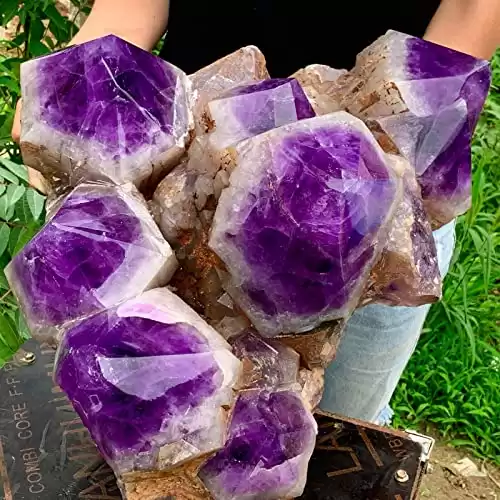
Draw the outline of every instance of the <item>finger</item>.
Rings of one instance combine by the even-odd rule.
[[[17,103],[13,123],[11,134],[13,139],[16,143],[19,143],[21,134],[21,115],[22,103],[22,99],[19,99]]]
[[[50,188],[48,182],[40,172],[30,167],[27,167],[28,173],[28,181],[29,185],[44,194],[48,193]]]

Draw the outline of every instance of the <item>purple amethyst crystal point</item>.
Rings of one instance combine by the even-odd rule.
[[[232,387],[238,375],[240,363],[230,352],[230,347],[222,338],[179,298],[167,289],[155,289],[144,293],[136,298],[86,319],[67,330],[59,348],[56,367],[56,381],[66,393],[104,456],[118,473],[140,470],[165,470],[181,462],[221,448],[224,443],[226,428],[223,407],[232,404]]]
[[[313,64],[299,70],[291,76],[299,82],[317,114],[322,115],[341,110],[339,96],[339,87],[338,82],[341,82],[343,76],[347,74],[347,70],[339,70],[323,65],[317,64]]]
[[[131,184],[119,188],[111,185],[90,183],[81,185],[64,199],[55,214],[40,231],[11,262],[6,271],[11,287],[18,299],[32,333],[44,341],[57,342],[60,327],[69,321],[78,319],[113,306],[149,288],[167,283],[177,266],[175,255],[159,231],[148,211],[144,201]]]
[[[400,182],[371,133],[361,121],[343,111],[284,126],[240,143],[235,147],[236,165],[230,179],[230,185],[222,193],[215,215],[209,245],[223,261],[227,269],[227,289],[259,331],[269,337],[282,333],[306,332],[325,321],[348,316],[357,304],[374,261],[378,255],[400,193]]]
[[[275,340],[264,339],[257,333],[250,329],[230,341],[235,355],[243,362],[242,376],[238,385],[238,389],[255,389],[259,388],[272,390],[298,387],[298,376],[300,360],[299,354],[289,347]]]
[[[230,90],[208,103],[209,120],[213,128],[210,141],[215,149],[222,149],[245,139],[298,120],[315,117],[314,111],[298,81],[292,78],[285,79],[270,79],[259,82],[237,87]]]
[[[205,107],[207,103],[222,93],[236,86],[269,78],[265,58],[261,51],[256,46],[246,46],[220,59],[189,76],[193,88],[194,102],[193,109],[197,135],[208,131],[209,124],[206,119],[205,113]]]
[[[228,440],[224,448],[208,461],[199,474],[206,487],[217,500],[278,500],[284,498],[295,498],[302,494],[306,481],[308,463],[314,449],[317,426],[312,414],[306,409],[300,396],[293,392],[244,391],[239,396],[234,407],[230,424]]]
[[[435,228],[440,226],[466,211],[470,207],[471,171],[471,138],[489,88],[491,73],[488,62],[433,43],[394,31],[390,31],[358,55],[356,66],[343,82],[341,106],[350,112],[368,121],[370,125],[386,144],[390,143],[394,152],[398,152],[405,156],[415,168],[422,191],[425,207]]]
[[[438,265],[437,252],[431,226],[425,212],[419,186],[416,179],[414,170],[407,161],[400,157],[388,155],[388,158],[403,178],[403,197],[395,212],[385,246],[380,259],[372,270],[372,283],[365,295],[364,303],[375,302],[403,306],[417,306],[434,302],[441,298],[442,282]]]
[[[113,35],[88,42],[24,63],[21,70],[23,98],[23,125],[21,144],[24,160],[27,165],[39,170],[51,179],[60,178],[74,186],[82,180],[106,179],[119,184],[131,182],[140,187],[152,182],[174,164],[182,152],[191,126],[191,117],[188,105],[189,80],[180,70],[157,57]]]

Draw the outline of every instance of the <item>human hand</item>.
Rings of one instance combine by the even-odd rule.
[[[22,98],[20,98],[17,103],[13,122],[11,133],[13,139],[16,143],[20,143],[21,129],[21,116],[22,102]]]

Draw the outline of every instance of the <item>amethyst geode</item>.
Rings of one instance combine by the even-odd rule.
[[[471,139],[489,88],[491,73],[488,62],[421,39],[393,31],[389,31],[358,55],[356,66],[347,77],[343,77],[340,91],[341,107],[366,120],[389,152],[399,152],[409,160],[416,170],[426,208],[434,227],[438,227],[466,211],[470,207],[471,189]]]
[[[56,342],[59,335],[59,330],[65,323],[113,306],[149,288],[167,283],[177,267],[177,262],[174,253],[162,236],[149,213],[142,198],[131,184],[122,187],[89,183],[80,185],[63,201],[55,214],[35,237],[13,260],[5,271],[11,287],[18,299],[32,334],[42,340]]]
[[[165,470],[181,462],[218,449],[224,444],[226,425],[223,407],[230,405],[233,397],[232,386],[239,372],[239,361],[231,354],[229,345],[207,324],[179,298],[167,289],[154,289],[118,306],[86,319],[67,331],[59,348],[56,365],[56,380],[66,393],[101,451],[118,474],[138,470]]]
[[[304,406],[302,399],[294,392],[245,391],[239,395],[234,407],[229,427],[228,440],[224,448],[213,457],[200,471],[199,475],[207,488],[217,500],[275,500],[298,497],[302,494],[306,482],[308,463],[314,449],[317,425],[312,415]]]
[[[226,265],[227,273],[223,272],[227,289],[261,333],[270,336],[282,333],[305,332],[325,321],[348,316],[357,304],[374,260],[385,242],[387,228],[400,195],[400,180],[394,173],[371,133],[361,121],[343,112],[339,112],[281,127],[238,144],[235,148],[235,168],[231,176],[229,187],[223,191],[216,211],[209,244]]]
[[[152,183],[176,162],[184,147],[192,121],[188,104],[189,82],[186,76],[178,69],[157,57],[115,36],[108,36],[79,45],[24,63],[21,68],[23,106],[21,146],[24,161],[27,165],[39,170],[51,180],[60,179],[75,185],[82,180],[110,180],[117,183],[132,182],[139,187]]]

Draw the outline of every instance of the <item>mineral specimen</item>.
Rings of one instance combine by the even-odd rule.
[[[17,297],[32,333],[42,340],[56,342],[59,334],[59,330],[66,322],[86,316],[115,305],[149,288],[166,283],[174,273],[177,263],[173,251],[163,238],[148,211],[142,198],[132,185],[120,187],[110,185],[89,183],[81,185],[62,201],[54,215],[34,238],[13,260],[6,269],[6,274],[12,289]]]
[[[374,301],[391,305],[410,306],[417,306],[438,301],[441,296],[442,282],[438,266],[437,253],[431,226],[426,216],[420,190],[413,170],[409,163],[400,157],[390,156],[389,159],[393,164],[395,168],[401,171],[404,186],[403,197],[395,212],[387,241],[379,261],[372,270],[370,289],[365,293],[364,302]]]
[[[395,175],[376,141],[361,121],[342,111],[284,126],[235,145],[236,167],[230,178],[230,186],[223,191],[215,215],[209,245],[224,262],[227,272],[223,272],[228,291],[261,333],[270,336],[286,333],[305,332],[325,321],[348,316],[357,304],[374,260],[378,255],[400,195],[400,179]]]
[[[267,389],[271,390],[282,389],[296,389],[298,385],[298,376],[300,360],[298,353],[278,341],[263,338],[250,329],[231,340],[234,354],[243,362],[242,375],[236,389]]]
[[[207,488],[216,500],[276,500],[300,496],[305,486],[308,464],[314,448],[317,425],[310,412],[306,409],[300,396],[290,391],[274,392],[258,391],[245,391],[240,394],[235,404],[230,423],[228,440],[224,448],[213,457],[201,470],[199,475]]]
[[[409,160],[416,170],[426,208],[434,227],[438,227],[466,211],[470,207],[471,187],[471,138],[489,88],[491,74],[488,62],[421,39],[393,31],[390,31],[358,55],[356,66],[348,77],[344,77],[341,92],[341,107],[366,120],[388,150],[399,152]]]
[[[247,328],[244,332],[230,339],[234,354],[242,361],[242,369],[240,378],[235,386],[236,390],[265,389],[270,391],[285,390],[295,391],[300,394],[309,411],[313,411],[318,405],[322,397],[324,385],[324,368],[316,367],[311,370],[304,368],[300,368],[300,357],[298,353],[283,343],[277,340],[263,338],[251,328]]]
[[[196,223],[197,215],[195,204],[195,198],[194,187],[196,176],[193,172],[188,171],[185,163],[181,163],[161,181],[154,193],[152,199],[149,204],[155,220],[159,226],[162,233],[169,243],[173,245],[180,245],[179,238],[184,233],[194,228]]]
[[[292,78],[286,79],[269,79],[258,83],[248,84],[234,88],[218,96],[207,104],[207,123],[209,123],[210,139],[210,146],[216,150],[221,150],[242,140],[281,126],[290,123],[315,116],[314,111],[298,81]]]
[[[180,165],[162,181],[154,193],[151,207],[162,232],[169,242],[178,248],[177,255],[183,266],[174,283],[182,298],[211,320],[221,321],[225,315],[218,302],[223,292],[222,287],[214,266],[216,258],[206,246],[207,237],[220,193],[228,185],[229,169],[232,157],[226,148],[244,139],[291,122],[314,116],[314,112],[298,82],[293,79],[269,79],[258,83],[239,86],[208,102],[206,112],[212,127],[211,132],[197,137],[190,147],[187,165]],[[189,270],[190,278],[195,278],[196,286],[191,279],[185,281],[184,270]],[[228,311],[230,318],[238,315],[233,311]],[[202,304],[200,309],[195,302]]]
[[[24,161],[27,165],[39,170],[51,181],[61,181],[75,185],[82,180],[109,180],[119,184],[130,182],[141,188],[153,183],[177,162],[187,140],[192,120],[188,105],[189,81],[181,71],[157,57],[117,37],[111,35],[79,45],[24,63],[21,68],[23,103],[21,147]]]
[[[232,387],[239,373],[240,363],[230,351],[229,345],[189,307],[167,289],[157,289],[149,291],[114,308],[85,319],[67,331],[59,348],[56,366],[56,380],[66,393],[91,434],[101,452],[118,474],[134,471],[160,471],[218,449],[224,444],[226,425],[224,406],[230,406],[233,396]]]
[[[256,46],[246,46],[227,56],[214,62],[210,65],[201,69],[189,77],[192,83],[193,91],[195,99],[193,109],[197,134],[206,132],[208,125],[205,121],[204,111],[207,103],[222,93],[234,87],[247,83],[263,80],[269,77],[264,56]]]
[[[322,115],[341,110],[340,103],[338,82],[342,76],[347,74],[347,70],[339,70],[324,65],[314,64],[301,69],[291,76],[299,82],[310,101],[315,111],[318,115]]]

